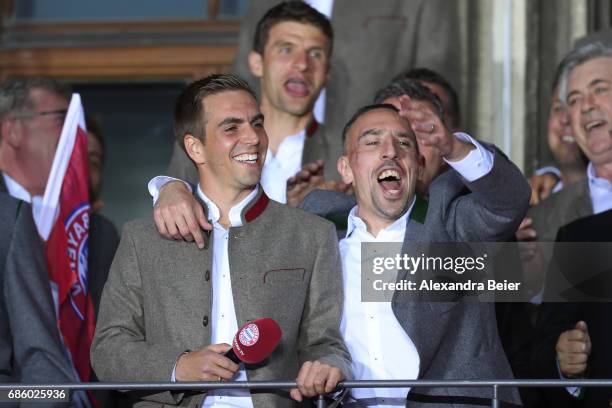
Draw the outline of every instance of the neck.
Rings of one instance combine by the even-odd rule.
[[[220,215],[219,222],[226,229],[231,226],[229,215],[230,210],[246,198],[255,188],[255,187],[240,190],[236,189],[231,189],[226,186],[216,186],[215,183],[207,182],[201,175],[200,180],[200,188],[205,195],[218,207]]]
[[[275,156],[278,148],[285,138],[289,136],[294,135],[306,129],[313,117],[312,111],[302,116],[297,116],[274,108],[264,96],[262,98],[261,110],[265,117],[265,129],[269,139],[269,148]]]
[[[369,214],[366,211],[362,211],[358,206],[356,214],[366,225],[367,230],[373,237],[377,237],[381,230],[385,229],[396,221],[383,218]]]
[[[597,165],[593,165],[594,170],[595,174],[597,177],[605,179],[612,182],[612,163],[604,163],[606,164]]]
[[[15,158],[7,154],[0,154],[0,171],[6,174],[26,190],[30,196],[40,196],[44,194],[45,186],[40,187],[33,185],[30,180],[33,178],[28,177],[28,171],[18,164],[20,162]]]

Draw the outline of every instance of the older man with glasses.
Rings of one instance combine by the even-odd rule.
[[[8,82],[3,86],[0,96],[0,119],[2,120],[0,152],[0,169],[2,173],[1,188],[15,197],[32,203],[36,213],[40,198],[44,192],[68,106],[69,90],[49,79],[36,78],[25,80],[16,80]]]
[[[0,194],[7,193],[15,198],[32,204],[34,215],[39,211],[67,111],[70,97],[70,89],[49,78],[11,79],[0,86]],[[108,227],[109,222],[97,214],[91,214],[89,235],[88,284],[96,314],[100,297],[117,244],[118,238],[110,233]],[[18,293],[13,290],[7,295],[1,290],[4,283],[0,277],[0,303],[14,300],[23,303],[21,319],[44,320],[39,326],[31,326],[28,336],[57,339],[57,344],[53,344],[49,341],[46,348],[40,348],[43,354],[60,355],[53,361],[64,360],[67,375],[63,376],[48,377],[48,382],[58,382],[73,381],[71,369],[59,342],[58,333],[42,333],[40,327],[57,329],[57,322],[50,301],[48,314],[44,316],[31,307],[27,309],[27,302],[33,300],[22,296],[12,296]],[[47,272],[43,262],[44,271],[36,271],[34,267],[24,266],[18,269],[20,279],[25,282],[39,280],[38,276],[46,276]],[[28,244],[28,248],[22,247],[20,252],[16,257],[21,262],[32,256],[29,252],[35,246]],[[50,293],[35,292],[32,288],[29,293],[41,304]],[[27,237],[32,241],[40,241],[35,232]],[[7,332],[0,327],[0,345]],[[106,395],[97,394],[96,398],[102,400],[107,399]],[[10,239],[9,228],[0,229],[7,232],[5,239]],[[0,374],[3,370],[2,356],[0,352]],[[27,210],[32,211],[29,206],[21,206]],[[0,271],[6,265],[0,264]],[[73,405],[79,402],[72,400]],[[4,322],[0,316],[0,324]],[[45,255],[40,253],[40,259]]]

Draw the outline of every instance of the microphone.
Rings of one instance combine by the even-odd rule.
[[[282,336],[282,332],[278,324],[274,319],[268,317],[256,319],[243,325],[236,334],[232,342],[232,348],[227,352],[224,355],[237,364],[241,362],[248,364],[256,364],[267,358],[274,350],[278,344]]]

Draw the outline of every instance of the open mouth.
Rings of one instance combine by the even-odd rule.
[[[562,141],[569,144],[575,144],[576,142],[575,138],[571,135],[563,135],[561,138]]]
[[[584,126],[585,130],[589,133],[596,129],[597,129],[603,126],[606,122],[602,120],[592,120],[594,121],[587,122]]]
[[[397,169],[384,169],[378,174],[377,179],[378,183],[382,188],[384,193],[391,195],[400,195],[402,187],[401,178],[401,172]]]
[[[305,97],[309,95],[309,91],[307,83],[304,80],[296,78],[291,78],[286,81],[284,85],[287,92],[294,96],[301,97]]]
[[[258,154],[249,153],[245,153],[233,157],[233,160],[246,164],[256,164],[258,161]]]

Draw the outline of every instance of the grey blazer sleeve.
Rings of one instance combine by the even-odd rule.
[[[340,368],[347,378],[352,378],[351,361],[350,356],[342,339],[339,329],[343,302],[342,272],[337,241],[333,226],[329,225],[324,236],[319,237],[320,241],[311,279],[309,291],[303,312],[298,341],[298,351],[300,362],[318,360],[336,367]]]
[[[129,225],[125,228],[102,295],[96,330],[91,350],[91,361],[96,374],[101,381],[170,381],[175,362],[184,350],[174,346],[148,343],[145,334],[145,325],[143,303],[143,285],[138,257],[135,247],[133,234]],[[168,404],[178,404],[183,397],[183,393],[164,392],[147,396],[140,396],[140,398]]]
[[[74,382],[70,367],[62,348],[51,296],[43,246],[33,222],[30,205],[11,199],[17,205],[12,208],[17,211],[12,213],[15,222],[13,230],[2,228],[4,232],[2,239],[8,241],[1,277],[2,298],[0,304],[0,382],[46,383],[55,383]],[[3,211],[10,211],[4,203],[4,194],[0,206]],[[0,218],[4,227],[4,218]]]
[[[505,155],[495,148],[487,146],[494,154],[494,166],[488,174],[471,183],[461,179],[455,171],[449,171],[438,177],[430,187],[430,206],[435,207],[428,210],[428,217],[430,216],[429,211],[439,211],[445,224],[447,233],[455,240],[462,241],[503,241],[512,238],[515,231],[527,212],[531,190],[525,178],[520,171]],[[460,190],[466,187],[470,190],[468,194],[459,194]]]

